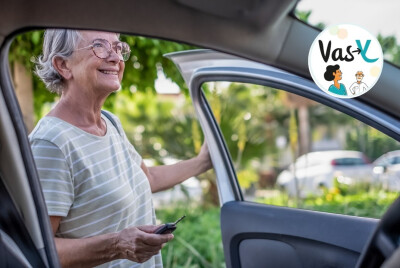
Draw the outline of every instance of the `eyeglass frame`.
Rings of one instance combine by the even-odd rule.
[[[124,61],[125,63],[130,57],[130,55],[131,51],[129,46],[126,42],[118,41],[113,43],[115,44],[111,44],[108,40],[100,38],[93,40],[93,44],[90,45],[85,47],[74,50],[75,51],[83,50],[84,49],[91,48],[94,55],[99,58],[101,59],[105,59],[109,57],[111,54],[111,52],[113,52],[117,54],[120,60]],[[94,49],[94,44],[97,40],[106,42],[110,45],[111,49],[107,49],[108,54],[107,56],[103,58],[97,55]],[[128,56],[125,60],[124,58],[124,54],[121,53],[121,55],[116,52],[114,48],[116,47],[116,44],[126,44],[126,45],[129,49],[129,53],[124,53],[129,55]]]

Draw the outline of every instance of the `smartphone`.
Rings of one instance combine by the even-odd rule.
[[[173,223],[167,223],[163,225],[155,231],[155,234],[169,234],[175,231],[177,227],[176,228],[177,223],[179,223],[184,217],[185,219],[185,215],[183,216]]]

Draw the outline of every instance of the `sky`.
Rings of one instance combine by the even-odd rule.
[[[313,10],[309,18],[309,22],[314,25],[320,22],[326,23],[326,25],[346,23],[359,25],[364,28],[372,34],[376,36],[380,32],[383,36],[396,35],[397,43],[400,44],[400,0],[333,0],[301,0],[296,9],[303,11]]]

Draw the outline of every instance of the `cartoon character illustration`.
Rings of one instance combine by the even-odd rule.
[[[338,64],[334,65],[329,65],[326,67],[326,71],[324,75],[325,80],[330,81],[334,80],[334,84],[331,85],[328,90],[330,92],[338,95],[342,95],[347,96],[347,92],[346,87],[342,84],[338,82],[338,81],[342,79],[342,73]]]
[[[368,86],[363,82],[362,81],[364,75],[362,71],[357,71],[356,75],[355,73],[356,79],[357,81],[352,84],[349,89],[350,91],[353,95],[357,95],[362,93],[368,90]]]

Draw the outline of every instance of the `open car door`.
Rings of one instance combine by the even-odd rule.
[[[221,228],[225,258],[227,267],[355,267],[364,249],[370,242],[371,237],[380,222],[375,219],[335,214],[292,208],[275,206],[247,201],[238,182],[237,175],[226,140],[219,125],[227,122],[219,122],[207,101],[204,85],[209,82],[223,81],[265,86],[292,93],[325,105],[366,123],[390,135],[398,140],[400,131],[400,121],[356,99],[338,99],[324,93],[308,80],[279,69],[228,55],[208,50],[199,50],[176,53],[167,55],[177,66],[189,87],[192,99],[210,151],[217,179],[221,208]],[[378,250],[373,261],[358,264],[363,267],[376,267],[381,265],[386,254],[393,253],[396,244],[392,241],[390,250],[383,254]],[[220,106],[235,105],[230,103],[219,103]],[[233,109],[241,109],[240,105]],[[271,105],[266,101],[265,106]]]
[[[10,79],[8,61],[8,51],[9,43],[5,42],[1,45],[0,102],[0,207],[0,267],[60,267],[58,257],[53,238],[52,230],[34,162],[21,112]]]

